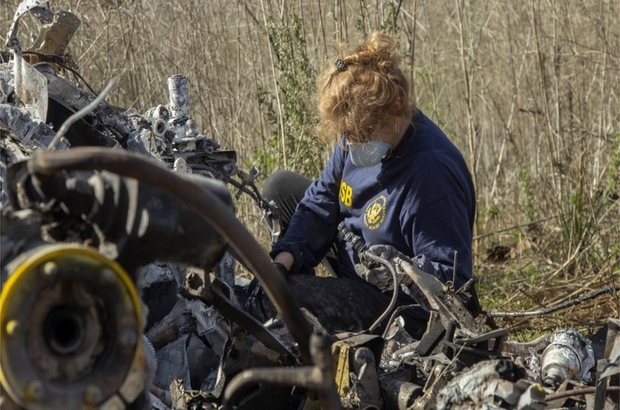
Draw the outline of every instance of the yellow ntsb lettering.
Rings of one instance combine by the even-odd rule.
[[[344,205],[349,207],[352,206],[352,201],[353,191],[351,187],[343,181],[341,181],[340,188],[340,200]]]

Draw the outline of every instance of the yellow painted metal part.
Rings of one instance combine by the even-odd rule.
[[[340,341],[332,344],[332,356],[334,359],[334,372],[337,389],[339,396],[344,396],[350,388],[350,377],[349,375],[350,371],[349,356],[350,344],[345,341]]]
[[[105,271],[123,292],[126,295],[116,302],[121,304],[121,309],[135,317],[137,334],[140,338],[143,327],[143,319],[140,298],[132,279],[121,266],[92,248],[74,244],[51,244],[41,246],[32,251],[9,272],[8,278],[2,287],[0,295],[0,333],[2,340],[0,350],[3,361],[12,354],[7,349],[7,338],[12,338],[18,334],[24,336],[23,327],[29,326],[23,319],[26,314],[20,302],[21,297],[27,294],[32,289],[40,285],[47,266],[61,266],[68,261],[79,261],[84,264],[95,266]],[[2,386],[11,397],[17,403],[28,408],[31,387],[32,383],[28,383],[16,376],[6,363],[0,363],[0,382]],[[126,376],[129,380],[124,381],[122,387],[126,390],[137,385],[136,380],[140,375],[144,360],[140,339],[138,339],[136,349],[129,372]],[[118,392],[130,396],[127,392]]]

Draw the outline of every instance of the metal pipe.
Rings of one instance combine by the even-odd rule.
[[[126,151],[86,147],[62,151],[35,151],[28,161],[28,170],[34,174],[49,175],[64,170],[104,170],[135,179],[159,188],[171,195],[178,198],[206,220],[231,246],[242,261],[256,276],[263,286],[266,293],[299,346],[303,362],[311,363],[309,342],[312,332],[311,327],[290,292],[284,279],[279,275],[266,252],[234,214],[213,193],[198,186],[191,180],[171,171],[160,162],[145,156]]]
[[[187,78],[183,75],[175,75],[168,78],[167,83],[168,85],[170,109],[172,113],[172,118],[179,118],[188,117],[190,112],[190,107],[188,83]]]
[[[338,410],[342,408],[337,392],[332,371],[332,358],[329,340],[325,337],[317,334],[312,334],[310,340],[311,353],[314,366],[310,366],[294,368],[277,368],[247,369],[236,375],[229,383],[225,390],[223,408],[229,410],[237,401],[244,388],[254,384],[261,383],[277,386],[298,386],[304,388],[317,390],[322,410]]]
[[[152,130],[153,134],[159,137],[163,137],[165,134],[167,130],[167,124],[164,120],[160,119],[153,119],[152,122]]]

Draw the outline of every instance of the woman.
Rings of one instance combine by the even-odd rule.
[[[389,301],[390,296],[365,283],[355,271],[361,260],[350,242],[338,240],[338,227],[341,222],[367,246],[379,244],[392,246],[418,264],[421,269],[445,282],[454,280],[456,290],[472,278],[472,232],[475,213],[475,193],[470,173],[461,154],[441,130],[410,102],[408,84],[399,66],[399,59],[395,52],[395,39],[375,31],[366,41],[350,52],[342,54],[333,66],[326,69],[319,84],[318,95],[319,127],[323,136],[338,138],[335,149],[319,178],[313,182],[292,172],[278,171],[266,181],[263,192],[266,199],[275,201],[282,210],[283,235],[274,245],[270,254],[279,270],[287,275],[301,306],[314,305],[313,313],[319,310],[317,295],[312,296],[308,290],[308,281],[289,274],[309,272],[325,258],[334,244],[336,248],[333,266],[338,278],[346,280],[347,288],[354,288],[350,303],[355,310],[355,299],[361,302],[359,308],[372,311],[368,318],[350,324],[345,317],[343,326],[351,330],[364,325]],[[424,320],[425,314],[418,312],[417,317]],[[402,297],[400,303],[413,303]],[[334,289],[331,283],[324,289]]]

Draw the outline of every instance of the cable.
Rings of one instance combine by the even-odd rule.
[[[90,91],[92,93],[96,95],[97,94],[87,81],[81,76],[77,70],[70,66],[70,64],[65,57],[61,55],[47,54],[29,50],[27,51],[23,51],[22,54],[30,54],[35,55],[39,57],[43,57],[45,59],[38,62],[51,62],[58,65],[74,74],[78,78],[79,78]]]
[[[554,306],[543,309],[533,311],[517,312],[488,312],[485,314],[489,317],[526,317],[543,315],[551,313],[564,308],[574,306],[585,301],[593,299],[603,294],[620,291],[620,285],[613,287],[605,287],[589,294],[570,301],[563,302]]]
[[[371,334],[391,312],[395,305],[398,297],[399,287],[398,279],[396,271],[391,262],[386,259],[380,257],[373,254],[369,252],[365,252],[364,256],[373,261],[381,264],[387,267],[392,275],[393,283],[394,284],[392,297],[390,302],[388,306],[385,310],[373,324],[369,328],[368,330]]]
[[[583,396],[588,394],[592,394],[596,393],[597,387],[592,385],[591,387],[587,387],[583,388],[564,391],[547,395],[544,397],[544,401],[547,402],[559,399],[566,398],[574,396]],[[607,386],[607,392],[620,392],[620,387],[616,386]]]
[[[387,323],[381,338],[385,339],[388,337],[388,333],[390,329],[390,327],[393,321],[397,314],[407,309],[415,307],[421,307],[421,305],[419,304],[412,304],[408,305],[404,305],[400,306],[393,311]]]
[[[98,106],[101,101],[117,86],[120,80],[120,75],[112,79],[101,93],[89,104],[73,114],[68,118],[64,122],[46,149],[49,151],[53,150],[53,149],[68,130],[71,125],[86,115]]]
[[[367,251],[367,248],[360,237],[356,235],[345,225],[344,221],[341,221],[337,227],[341,240],[349,242],[361,258],[367,258],[382,265],[386,266],[392,275],[393,285],[393,292],[391,300],[387,308],[370,327],[368,330],[371,334],[392,311],[397,301],[399,290],[399,285],[397,273],[392,263],[386,259],[375,255]]]

